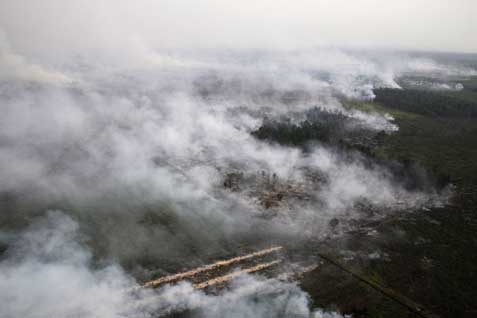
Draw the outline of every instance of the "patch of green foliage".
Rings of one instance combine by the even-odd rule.
[[[329,111],[319,108],[313,108],[305,113],[302,120],[293,122],[288,118],[282,118],[278,120],[270,121],[265,121],[260,128],[252,132],[252,135],[261,140],[288,146],[298,147],[306,152],[310,143],[318,142],[329,146],[336,147],[342,150],[349,150],[358,151],[368,155],[376,144],[380,143],[385,133],[381,131],[370,130],[362,126],[360,122],[355,119],[338,112]]]
[[[399,239],[365,239],[360,242],[364,245],[379,245],[381,250],[391,255],[391,262],[376,262],[366,270],[378,274],[388,285],[430,309],[443,317],[469,317],[476,312],[475,301],[477,297],[477,278],[475,272],[477,261],[477,240],[475,236],[477,228],[477,118],[468,116],[475,113],[477,109],[477,98],[473,99],[466,107],[460,107],[460,102],[473,96],[469,91],[442,93],[419,91],[394,90],[383,98],[367,104],[366,108],[390,113],[394,116],[399,128],[398,132],[384,137],[384,141],[372,154],[379,159],[415,162],[437,175],[446,176],[449,181],[456,185],[455,193],[449,205],[429,210],[425,214],[421,211],[412,213],[412,217],[392,219],[379,225],[379,232],[390,233],[399,228],[405,236]],[[435,101],[440,98],[440,108],[432,108]]]
[[[429,116],[444,117],[477,117],[477,101],[469,98],[458,95],[450,95],[438,92],[412,89],[408,89],[404,90],[398,89],[383,88],[375,90],[375,102],[384,105],[389,108],[396,109],[403,111]]]
[[[477,284],[476,268],[477,260],[477,152],[477,117],[467,115],[475,113],[477,98],[468,87],[461,92],[440,92],[395,90],[385,91],[385,97],[373,102],[347,101],[345,106],[368,112],[387,113],[393,115],[400,131],[382,136],[383,140],[366,155],[380,162],[403,162],[406,169],[418,165],[437,177],[441,184],[452,182],[455,186],[454,194],[447,206],[408,212],[401,215],[393,215],[372,226],[380,235],[370,236],[365,233],[351,233],[344,239],[333,241],[328,253],[339,260],[339,249],[346,248],[364,256],[348,262],[346,266],[408,298],[441,317],[472,317],[476,314]],[[310,294],[317,306],[326,307],[334,306],[356,317],[415,317],[409,311],[361,284],[340,271],[321,266],[319,270],[307,276],[303,286]],[[366,260],[365,256],[377,250],[388,255],[387,259]],[[460,107],[462,99],[468,102],[465,107]],[[327,247],[319,246],[320,251]]]
[[[348,263],[349,267],[419,304],[442,317],[470,317],[476,313],[477,285],[476,267],[477,261],[477,151],[477,95],[470,84],[464,83],[465,90],[451,92],[447,91],[401,90],[384,89],[376,91],[377,98],[374,102],[345,101],[345,107],[368,112],[388,113],[394,117],[400,130],[391,134],[380,134],[380,141],[368,149],[352,148],[363,153],[369,160],[386,166],[399,175],[407,174],[411,180],[420,174],[410,171],[417,166],[429,172],[436,187],[451,183],[455,185],[454,195],[446,206],[391,216],[378,224],[373,225],[380,235],[375,237],[364,234],[351,234],[346,238],[336,241],[329,252],[339,259],[338,251],[345,245],[349,249],[365,255],[378,250],[389,256],[387,260],[381,259],[363,261],[362,257]],[[407,310],[349,277],[345,273],[321,266],[319,270],[309,275],[303,285],[317,306],[327,308],[338,308],[357,317],[414,317]],[[342,146],[344,140],[360,135],[360,131],[346,130],[346,119],[336,115],[319,118],[323,113],[316,111],[314,117],[308,114],[305,120],[299,124],[288,121],[267,122],[253,134],[258,138],[282,144],[302,147],[306,143],[314,140],[333,146]]]
[[[419,91],[415,91],[411,94],[421,94],[420,98],[408,102],[407,107],[412,108],[410,112],[403,111],[401,106],[397,112],[395,107],[376,101],[370,105],[379,111],[387,111],[395,117],[395,121],[399,128],[398,132],[386,136],[382,146],[377,149],[375,154],[380,157],[417,162],[429,170],[438,173],[448,175],[452,182],[462,186],[477,183],[477,118],[467,116],[469,110],[463,109],[451,111],[433,112],[426,112],[431,102],[422,104],[422,100],[429,96],[429,92]],[[410,96],[406,91],[396,90],[392,94],[402,94],[406,100]],[[477,98],[475,99],[472,111],[477,113]],[[450,104],[442,109],[447,109],[454,105],[458,105],[458,102]],[[447,95],[444,100],[454,98]]]
[[[283,145],[302,146],[308,142],[313,141],[317,141],[327,143],[340,138],[348,121],[347,117],[340,113],[327,111],[320,108],[315,108],[305,113],[305,119],[297,123],[293,123],[288,119],[284,119],[277,121],[267,121],[257,130],[251,133],[259,139],[276,142]]]

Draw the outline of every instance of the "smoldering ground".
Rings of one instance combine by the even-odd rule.
[[[328,233],[330,219],[365,218],[354,208],[356,203],[364,200],[378,208],[394,211],[404,202],[410,207],[435,204],[440,195],[437,191],[409,189],[394,179],[388,168],[368,164],[359,156],[344,156],[334,149],[317,143],[307,154],[299,149],[261,141],[251,135],[265,120],[316,107],[341,113],[366,129],[391,133],[398,128],[387,115],[346,110],[341,103],[342,98],[373,99],[373,87],[397,87],[396,78],[402,72],[435,70],[459,73],[469,70],[449,68],[431,61],[432,67],[416,68],[422,60],[395,56],[377,60],[365,54],[328,50],[287,53],[203,53],[196,56],[186,53],[164,55],[151,50],[142,50],[130,65],[115,64],[107,66],[85,57],[72,58],[67,65],[53,67],[48,63],[31,62],[6,43],[0,47],[1,68],[5,69],[0,84],[2,115],[0,119],[0,166],[2,270],[0,284],[4,306],[0,309],[7,317],[88,316],[116,317],[121,314],[151,313],[162,310],[159,304],[181,308],[207,304],[207,316],[222,315],[230,299],[240,299],[229,315],[275,317],[281,309],[281,298],[252,302],[235,295],[257,283],[253,278],[242,280],[231,293],[215,297],[192,291],[185,285],[162,291],[161,300],[137,311],[125,306],[137,300],[119,292],[154,274],[170,273],[244,250],[259,248],[276,242],[318,239]],[[289,182],[303,182],[306,169],[319,172],[326,181],[312,196],[314,200],[293,206],[293,215],[279,206],[277,217],[263,218],[263,207],[251,198],[222,188],[224,175],[230,168],[252,174],[263,171]],[[307,296],[295,286],[269,281],[259,285],[278,285],[290,295],[285,315],[305,316],[309,314]],[[139,299],[154,295],[147,291]]]
[[[295,285],[272,280],[257,279],[249,276],[242,276],[233,283],[229,292],[213,296],[209,296],[185,283],[172,287],[165,287],[155,292],[146,289],[138,290],[133,294],[127,291],[136,286],[135,280],[115,264],[104,264],[98,267],[92,265],[92,254],[84,244],[84,238],[78,230],[78,225],[73,219],[58,211],[49,211],[44,217],[38,218],[27,228],[16,236],[15,241],[6,252],[0,265],[2,288],[0,295],[3,317],[117,317],[121,316],[134,317],[147,317],[185,310],[195,310],[194,315],[198,317],[222,317],[226,311],[229,317],[310,317],[309,300],[306,294]]]

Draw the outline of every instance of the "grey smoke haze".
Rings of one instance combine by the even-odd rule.
[[[52,58],[72,49],[102,49],[123,50],[127,47],[142,42],[152,48],[274,48],[289,49],[314,47],[318,45],[333,46],[376,47],[477,52],[477,45],[474,40],[477,27],[474,17],[477,13],[477,4],[472,0],[419,0],[389,1],[384,4],[377,0],[360,0],[356,1],[332,0],[271,1],[267,0],[227,1],[205,0],[198,1],[182,0],[99,1],[71,1],[49,0],[45,1],[5,0],[0,3],[0,20],[5,32],[11,35],[15,44],[24,54],[34,52],[48,55]],[[114,51],[110,51],[111,57],[115,55]]]
[[[294,284],[268,279],[256,278],[245,275],[239,276],[230,287],[229,291],[211,297],[200,291],[194,290],[190,284],[183,283],[174,287],[166,286],[155,292],[148,290],[137,290],[134,294],[127,291],[138,286],[132,277],[115,264],[108,264],[98,267],[93,264],[91,251],[83,244],[86,238],[80,234],[78,224],[71,218],[58,211],[49,211],[44,217],[36,219],[28,228],[18,234],[6,255],[0,263],[0,315],[5,318],[23,317],[27,318],[66,317],[148,317],[188,309],[196,309],[196,317],[267,317],[339,317],[334,313],[326,313],[322,311],[310,312],[308,296]],[[257,299],[256,294],[262,295]]]
[[[338,97],[370,99],[375,86],[396,86],[395,74],[412,71],[417,72],[461,74],[472,70],[450,67],[426,60],[433,67],[419,68],[423,59],[391,57],[379,60],[335,50],[300,53],[298,60],[289,54],[244,55],[170,56],[164,59],[131,60],[132,65],[99,65],[91,60],[73,60],[61,69],[41,66],[20,55],[7,43],[3,46],[2,67],[10,70],[1,81],[2,116],[0,120],[0,168],[2,200],[2,245],[9,247],[1,264],[9,274],[0,283],[11,293],[3,297],[11,298],[26,293],[28,282],[39,281],[31,297],[33,304],[11,302],[5,314],[27,313],[28,308],[39,307],[46,314],[94,316],[90,310],[97,307],[107,316],[117,316],[123,304],[133,302],[120,293],[109,290],[123,284],[133,284],[130,274],[143,278],[150,278],[151,271],[167,273],[182,267],[203,264],[205,254],[217,258],[246,242],[258,248],[268,240],[320,238],[329,234],[328,222],[335,217],[345,220],[364,217],[354,210],[354,204],[363,200],[391,212],[404,202],[411,207],[437,203],[432,200],[437,193],[410,191],[395,183],[386,168],[366,165],[359,157],[346,159],[332,150],[317,144],[307,156],[298,149],[269,144],[252,138],[250,132],[260,126],[265,115],[272,118],[294,111],[304,111],[316,106],[343,113],[367,129],[391,133],[397,129],[389,116],[344,109]],[[291,212],[283,210],[273,219],[260,218],[263,209],[254,200],[221,190],[223,172],[232,167],[251,173],[263,170],[275,173],[283,180],[302,181],[304,168],[314,169],[330,180],[314,195],[321,204],[296,205]],[[191,292],[189,287],[181,286],[174,300],[187,308],[199,302],[221,314],[225,307],[221,299]],[[51,207],[61,208],[65,214],[73,216],[78,224],[58,214],[49,214],[47,224],[33,234],[15,234]],[[271,318],[278,308],[266,301],[261,308],[239,305],[236,315],[241,317],[251,313]],[[65,296],[76,293],[92,296],[56,307],[56,289],[44,291],[41,286],[56,286]],[[294,287],[290,289],[300,300],[300,312],[307,313],[306,295]],[[59,234],[42,234],[51,227],[48,222],[61,222]],[[89,239],[78,245],[75,234],[78,227]],[[284,94],[300,91],[296,100],[283,99]],[[221,296],[226,300],[239,292]],[[152,310],[159,310],[155,301]]]
[[[212,297],[183,285],[159,291],[161,301],[147,302],[152,292],[131,296],[120,291],[136,284],[134,278],[148,279],[152,272],[168,273],[227,255],[246,242],[252,248],[271,242],[321,238],[330,234],[329,221],[336,218],[344,221],[366,217],[354,207],[363,201],[388,212],[440,203],[446,196],[431,189],[427,191],[410,190],[395,180],[387,168],[368,164],[360,155],[345,156],[335,149],[315,143],[307,154],[298,149],[259,141],[249,133],[261,126],[264,118],[274,119],[293,113],[302,113],[315,107],[342,114],[364,129],[392,133],[399,129],[391,116],[348,109],[341,104],[343,99],[371,100],[374,87],[399,87],[398,77],[409,73],[431,77],[475,76],[476,70],[403,53],[342,50],[334,48],[308,48],[323,44],[356,44],[345,40],[352,38],[360,45],[411,46],[421,33],[431,42],[417,48],[432,47],[433,37],[459,33],[474,6],[469,0],[452,3],[447,1],[395,3],[382,10],[371,0],[345,6],[343,2],[307,2],[302,5],[279,2],[228,3],[220,2],[158,1],[126,2],[6,1],[0,2],[0,170],[0,251],[0,293],[0,316],[13,317],[113,317],[153,312],[164,308],[206,306],[211,310],[201,315],[221,317],[231,301],[238,303],[228,317],[275,317],[283,302],[278,297],[250,303],[246,295],[261,289],[285,291],[291,315],[308,317],[310,309],[306,294],[293,284],[244,277],[233,284],[231,292]],[[250,176],[264,170],[289,183],[301,183],[308,168],[327,180],[312,194],[313,201],[279,208],[273,219],[263,219],[264,208],[251,197],[223,190],[224,173],[237,168]],[[392,37],[386,30],[402,20],[387,19],[396,10],[407,16],[412,7],[422,13],[399,34]],[[437,17],[448,22],[445,33],[439,34],[441,24],[428,34],[416,25]],[[448,49],[473,50],[471,41],[446,36]],[[336,27],[365,21],[373,20],[340,30]],[[377,20],[384,27],[377,32],[373,27]],[[142,299],[142,309],[129,305]],[[338,23],[326,17],[339,15]],[[380,41],[383,34],[394,42]],[[443,10],[457,14],[443,16]],[[369,10],[378,12],[370,19]],[[314,316],[327,316],[318,310]],[[53,208],[64,212],[47,212]]]

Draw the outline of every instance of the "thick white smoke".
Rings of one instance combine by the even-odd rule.
[[[81,237],[76,223],[70,218],[59,212],[49,212],[46,217],[38,220],[23,232],[18,234],[12,240],[11,245],[0,263],[0,301],[2,305],[0,309],[0,315],[6,318],[27,317],[118,317],[121,308],[129,301],[122,290],[132,285],[133,281],[116,265],[110,264],[96,270],[92,269],[92,254],[81,242]]]
[[[190,284],[184,283],[174,286],[167,286],[155,291],[137,288],[137,283],[116,264],[94,264],[91,253],[86,246],[78,225],[73,219],[58,211],[49,211],[46,216],[38,219],[27,228],[10,239],[11,246],[0,262],[0,316],[7,318],[23,317],[28,318],[67,317],[149,317],[153,315],[161,316],[170,313],[194,309],[196,317],[228,317],[232,318],[247,317],[311,317],[309,297],[295,285],[271,279],[258,279],[251,276],[243,275],[234,280],[228,290],[214,296],[194,289]],[[317,311],[314,317],[326,316],[323,312]]]
[[[426,204],[432,199],[431,194],[411,191],[394,181],[389,171],[376,165],[366,165],[363,158],[351,155],[346,158],[331,148],[315,144],[307,154],[296,148],[280,146],[257,140],[250,133],[260,127],[264,119],[305,111],[318,106],[353,119],[360,128],[391,133],[398,129],[390,116],[345,109],[341,99],[372,99],[375,87],[398,87],[397,77],[408,72],[462,74],[470,70],[458,68],[450,69],[437,63],[423,66],[420,59],[398,55],[378,57],[365,53],[326,49],[302,51],[155,51],[139,40],[124,48],[113,45],[107,49],[59,52],[58,62],[33,52],[20,54],[0,36],[0,101],[2,108],[0,119],[0,141],[1,247],[7,246],[0,265],[0,312],[4,317],[115,317],[125,314],[151,313],[166,308],[197,308],[204,317],[219,317],[228,308],[231,317],[276,317],[280,311],[284,316],[309,317],[308,298],[297,286],[273,281],[265,282],[246,277],[236,282],[231,292],[216,296],[209,296],[183,285],[162,290],[158,302],[149,303],[145,298],[157,296],[152,294],[129,296],[122,291],[136,284],[129,274],[145,279],[154,270],[166,273],[185,265],[202,264],[205,256],[215,258],[246,243],[252,245],[267,244],[266,240],[318,238],[327,232],[329,221],[334,218],[362,218],[354,209],[355,204],[364,201],[387,211]],[[306,169],[316,171],[324,178],[323,186],[310,194],[314,200],[293,206],[293,214],[284,207],[276,218],[263,218],[263,207],[254,200],[239,193],[231,193],[223,189],[223,176],[231,169],[251,174],[266,171],[289,183],[303,183]],[[250,300],[246,295],[255,293],[260,285],[267,293],[277,289],[285,292],[277,297]],[[60,213],[51,212],[37,223],[31,220],[51,208],[59,207],[79,223]],[[90,238],[83,242],[78,227]],[[138,310],[134,305],[138,297],[143,303]]]
[[[393,206],[403,201],[419,206],[428,200],[424,194],[410,192],[394,182],[384,169],[364,165],[360,158],[344,159],[330,149],[318,145],[307,156],[299,150],[258,141],[249,133],[261,125],[263,118],[277,118],[282,115],[318,107],[345,114],[366,129],[391,132],[397,129],[389,116],[344,109],[339,98],[372,98],[372,87],[396,86],[394,70],[385,58],[377,59],[363,54],[333,50],[285,53],[259,52],[203,52],[199,54],[184,52],[167,56],[144,49],[151,61],[132,59],[130,65],[104,65],[88,59],[72,59],[69,65],[54,69],[41,66],[43,77],[25,75],[24,69],[37,68],[24,58],[1,83],[2,116],[0,120],[0,191],[21,201],[22,213],[12,211],[3,216],[6,223],[21,224],[24,217],[45,207],[58,206],[94,225],[88,230],[101,234],[100,246],[110,254],[122,258],[131,253],[136,257],[147,252],[158,257],[159,253],[150,251],[152,242],[169,242],[168,254],[187,255],[186,240],[196,249],[200,241],[215,248],[219,237],[227,241],[239,233],[244,236],[257,226],[273,233],[312,233],[314,228],[327,220],[319,219],[308,232],[301,228],[315,214],[333,217],[349,213],[355,202],[365,200],[384,207]],[[224,173],[231,167],[251,174],[264,170],[284,180],[301,181],[303,169],[318,169],[330,182],[315,195],[324,204],[319,207],[309,206],[297,210],[297,218],[266,222],[258,218],[261,208],[253,201],[220,190]],[[7,45],[3,45],[4,55],[18,55]],[[151,221],[150,216],[159,214],[159,220]]]

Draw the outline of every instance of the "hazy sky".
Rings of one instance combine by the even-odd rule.
[[[81,1],[65,0],[0,0],[0,26],[10,45],[20,52],[34,55],[35,53],[60,54],[63,50],[119,48],[136,42],[154,48],[174,47],[185,48],[210,47],[215,48],[299,48],[315,46],[337,46],[370,47],[477,52],[477,0],[402,0],[398,1],[366,0],[297,0],[293,1],[275,0],[140,0],[133,1],[119,0],[85,0]]]

